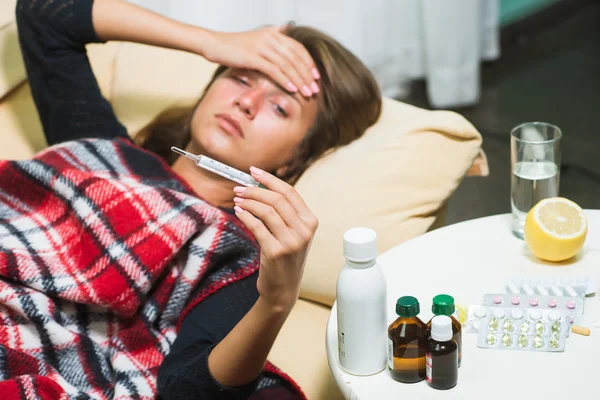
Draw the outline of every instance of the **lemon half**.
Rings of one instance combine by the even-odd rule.
[[[587,233],[587,220],[583,211],[579,205],[565,198],[557,197],[542,200],[530,210],[526,218],[524,229],[524,239],[533,254],[541,259],[554,262],[566,260],[576,255],[583,246]]]

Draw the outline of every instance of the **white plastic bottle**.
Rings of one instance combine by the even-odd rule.
[[[377,253],[377,239],[376,234],[373,230],[366,228],[353,228],[344,233],[344,254],[346,262],[338,277],[337,287],[338,348],[340,364],[347,372],[356,375],[370,375],[382,371],[387,365],[387,355],[386,351],[387,335],[386,297],[387,291],[385,277],[380,267],[376,261]]]

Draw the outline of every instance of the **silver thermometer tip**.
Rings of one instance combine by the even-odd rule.
[[[197,162],[199,161],[199,157],[193,154],[183,150],[174,146],[172,146],[171,149],[173,151],[188,158],[193,160],[193,161]]]

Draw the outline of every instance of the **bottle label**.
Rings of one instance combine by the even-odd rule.
[[[337,315],[338,319],[338,351],[340,363],[344,367],[346,364],[345,337],[345,333],[344,332],[346,328],[345,323],[345,316],[344,312],[342,308],[338,306],[338,311]]]
[[[430,353],[427,353],[426,356],[426,378],[427,382],[431,383],[432,379],[432,359]]]
[[[340,332],[339,334],[338,347],[340,363],[344,364],[346,356],[345,349],[345,336],[344,332]]]
[[[392,340],[388,338],[388,365],[389,369],[393,369],[394,367],[394,363],[393,346],[394,348],[393,342]]]

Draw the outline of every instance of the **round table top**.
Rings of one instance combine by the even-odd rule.
[[[395,320],[395,302],[402,295],[413,295],[420,301],[422,310],[419,316],[426,323],[431,317],[431,300],[436,294],[445,293],[453,295],[457,304],[466,306],[480,304],[485,293],[502,293],[505,279],[512,276],[557,277],[562,276],[593,276],[596,280],[600,274],[600,210],[585,210],[588,221],[588,236],[583,249],[576,258],[560,264],[544,262],[533,257],[523,241],[511,235],[511,214],[492,216],[451,225],[428,233],[393,248],[381,255],[378,261],[384,272],[388,286],[388,322]],[[404,398],[423,399],[525,399],[542,395],[544,399],[560,399],[578,395],[595,398],[599,393],[595,381],[598,377],[597,361],[600,356],[600,329],[593,327],[593,321],[600,321],[600,294],[585,299],[584,326],[591,328],[591,336],[571,334],[566,343],[566,351],[558,353],[487,349],[477,348],[477,334],[463,332],[463,357],[457,386],[449,391],[440,391],[430,388],[425,380],[415,384],[403,384],[392,379],[387,368],[378,374],[362,377],[348,374],[340,367],[337,350],[337,307],[333,304],[327,328],[326,343],[329,366],[335,381],[347,399],[375,399],[380,400]]]

